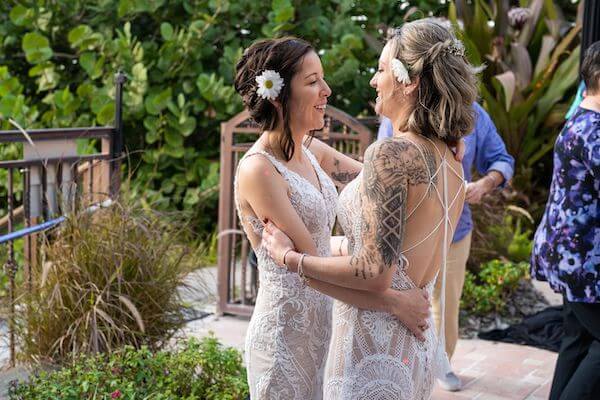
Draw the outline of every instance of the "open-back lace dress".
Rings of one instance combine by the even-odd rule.
[[[429,399],[433,388],[434,378],[449,370],[449,364],[444,348],[442,331],[439,341],[434,328],[425,330],[426,342],[421,342],[395,317],[388,313],[360,309],[336,300],[333,311],[333,331],[325,375],[324,398],[328,400],[396,400]],[[452,228],[448,210],[452,207],[464,190],[464,184],[450,202],[448,198],[448,170],[453,171],[464,183],[464,178],[448,164],[445,157],[434,144],[441,161],[436,171],[429,171],[429,188],[434,191],[444,210],[444,217],[423,240],[411,247],[403,250],[399,266],[393,275],[392,288],[400,290],[412,289],[416,286],[406,272],[408,261],[404,254],[420,245],[439,229],[444,229],[444,245],[440,279],[445,279],[444,270],[448,246]],[[362,174],[346,186],[339,196],[337,213],[339,222],[349,242],[350,254],[361,248],[361,201],[359,190]],[[432,299],[435,278],[424,286]],[[442,194],[433,179],[442,174]],[[427,196],[427,192],[407,216],[407,221]],[[430,316],[428,326],[435,327],[434,322]],[[419,150],[425,160],[421,147],[413,143]]]

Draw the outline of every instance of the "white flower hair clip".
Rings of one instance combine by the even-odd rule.
[[[410,79],[408,71],[404,64],[398,58],[393,58],[391,61],[391,66],[392,72],[394,76],[397,80],[399,82],[407,85],[411,83],[411,79]]]
[[[275,100],[279,96],[280,92],[284,85],[283,80],[278,72],[271,70],[264,70],[262,74],[256,77],[255,79],[258,85],[257,94],[264,99]]]

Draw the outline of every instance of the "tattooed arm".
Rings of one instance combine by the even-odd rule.
[[[293,240],[298,250],[309,255],[317,255],[317,248],[308,230],[292,205],[287,193],[288,185],[281,175],[277,172],[270,162],[260,156],[245,159],[239,170],[239,194],[241,202],[249,208],[255,216],[261,220],[267,219],[274,222],[281,228],[280,232]],[[415,328],[427,318],[428,307],[429,303],[425,295],[419,292],[417,297],[410,291],[398,291],[390,289],[375,296],[365,291],[346,288],[315,281],[312,287],[330,296],[360,308],[388,312],[397,316],[410,327],[412,323]]]
[[[361,211],[361,247],[348,256],[334,257],[306,257],[303,262],[303,273],[312,278],[345,287],[375,291],[380,291],[389,288],[395,268],[400,261],[402,244],[404,239],[408,187],[414,185],[427,184],[429,180],[429,171],[435,170],[435,157],[429,152],[424,150],[426,162],[414,144],[402,138],[395,138],[377,142],[370,146],[365,155],[364,170],[360,187]],[[267,239],[267,247],[277,260],[280,253],[290,247],[288,243],[280,246],[282,242],[276,227],[270,223],[262,237]],[[287,264],[291,269],[296,269],[301,255],[293,250],[286,258]]]
[[[363,164],[356,160],[340,152],[323,142],[315,138],[313,138],[310,143],[309,149],[313,152],[323,170],[331,177],[338,189],[342,189],[347,184],[357,177],[362,169]]]
[[[313,137],[308,147],[315,155],[320,165],[323,169],[331,178],[334,182],[340,191],[347,184],[356,178],[359,174],[363,167],[362,163],[340,152],[323,142]],[[452,150],[457,161],[462,161],[466,150],[465,141],[461,139],[456,148]]]

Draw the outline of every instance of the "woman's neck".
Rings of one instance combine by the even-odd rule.
[[[598,112],[600,112],[600,92],[593,95],[588,94],[582,101],[580,105],[581,107],[592,110]]]
[[[263,142],[271,153],[281,160],[286,161],[286,158],[280,146],[279,138],[283,135],[283,130],[274,130],[270,131],[265,131],[263,134]],[[291,160],[287,161],[293,161],[302,162],[304,156],[302,148],[305,134],[296,134],[292,133],[292,138],[294,142],[294,151]]]
[[[404,135],[408,132],[404,131],[409,117],[410,117],[410,110],[406,109],[400,109],[397,114],[390,117],[391,122],[392,120],[393,132],[393,136],[395,137]]]

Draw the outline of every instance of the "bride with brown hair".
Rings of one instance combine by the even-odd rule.
[[[363,165],[339,153],[316,139],[305,141],[312,131],[323,128],[325,109],[331,91],[324,79],[321,63],[314,49],[305,41],[294,38],[281,38],[256,42],[246,50],[236,67],[235,86],[254,120],[261,126],[264,132],[239,163],[234,186],[236,204],[242,225],[257,255],[260,284],[254,311],[247,333],[245,351],[250,391],[252,400],[269,399],[302,400],[323,398],[323,374],[331,333],[332,297],[362,309],[376,310],[395,316],[422,338],[422,329],[429,314],[429,302],[424,291],[414,288],[403,291],[388,289],[376,293],[339,286],[323,281],[313,281],[308,287],[297,274],[279,268],[265,250],[261,238],[263,220],[273,221],[296,243],[296,248],[304,253],[324,257],[345,254],[346,239],[330,236],[334,225],[337,194],[334,183],[342,186],[357,175]]]
[[[441,267],[442,289],[447,252],[463,206],[465,187],[461,163],[450,156],[449,148],[472,130],[474,119],[472,108],[477,93],[475,71],[464,56],[464,48],[451,32],[430,18],[406,24],[393,35],[384,48],[379,60],[379,68],[370,83],[377,91],[376,112],[391,119],[394,126],[394,137],[373,143],[366,151],[362,173],[345,187],[338,199],[337,216],[348,240],[347,246],[336,256],[310,254],[276,221],[269,221],[261,237],[267,252],[286,271],[293,271],[313,288],[323,282],[376,295],[390,288],[401,290],[423,288],[430,296]],[[431,318],[421,325],[426,340],[420,342],[403,323],[387,312],[364,309],[344,300],[335,302],[333,313],[333,330],[325,375],[324,394],[325,399],[428,399],[431,395],[435,376],[447,372],[448,364],[443,345],[443,333],[438,337],[433,329],[425,330],[432,322]]]

